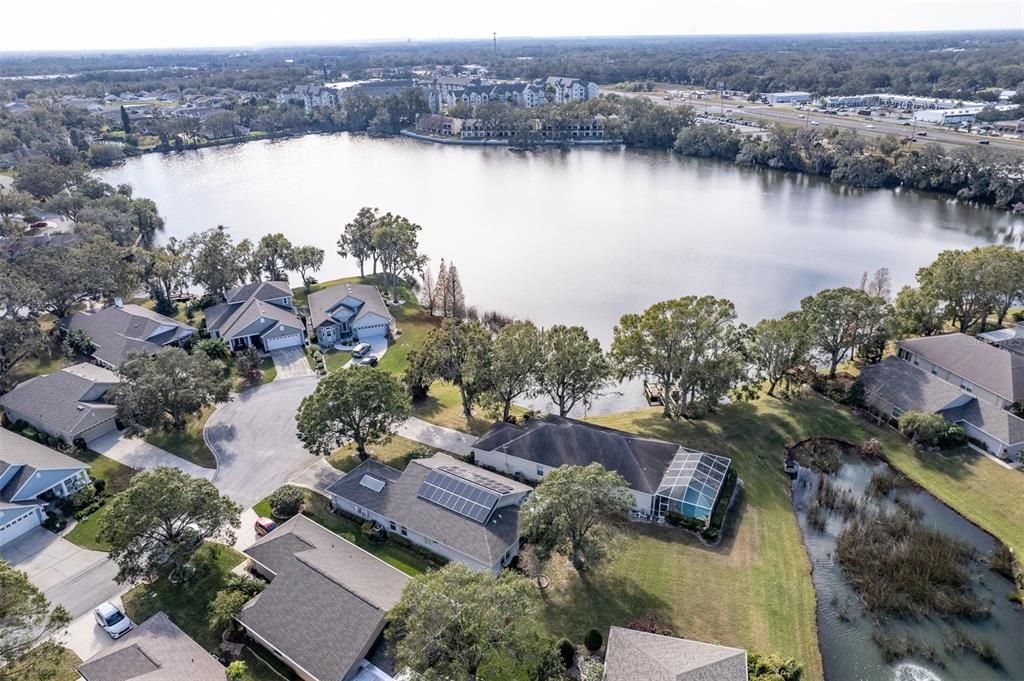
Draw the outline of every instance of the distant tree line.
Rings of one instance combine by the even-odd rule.
[[[856,187],[878,188],[899,186],[942,193],[1018,212],[1024,212],[1024,156],[1007,152],[960,147],[947,149],[935,143],[922,146],[911,145],[892,135],[871,141],[856,132],[832,127],[814,128],[772,127],[764,137],[743,136],[725,126],[703,123],[682,129],[675,141],[674,150],[685,155],[734,161],[738,164],[796,171],[827,177],[834,181]]]

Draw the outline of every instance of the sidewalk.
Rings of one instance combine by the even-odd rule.
[[[468,456],[472,450],[472,445],[477,441],[475,436],[452,429],[432,424],[415,417],[411,417],[404,423],[397,428],[397,434],[409,439],[434,448],[444,450],[462,456]]]

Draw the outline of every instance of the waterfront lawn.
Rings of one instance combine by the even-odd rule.
[[[188,421],[185,428],[180,431],[156,429],[151,430],[145,434],[144,439],[149,443],[170,452],[202,467],[209,468],[216,468],[216,459],[207,447],[203,437],[203,429],[216,406],[207,406],[196,416]]]
[[[69,365],[65,357],[59,353],[55,353],[51,357],[45,350],[36,356],[28,357],[17,364],[10,371],[4,381],[6,385],[13,386],[34,377],[55,372]]]
[[[482,434],[495,422],[481,413],[479,409],[474,410],[474,415],[468,419],[463,412],[460,393],[457,386],[441,381],[436,381],[431,385],[427,398],[413,403],[413,410],[414,415],[428,422],[445,427],[477,435]]]
[[[220,632],[211,631],[208,625],[208,608],[218,591],[224,588],[234,568],[245,560],[245,556],[231,548],[220,544],[208,543],[197,554],[193,561],[197,568],[192,578],[182,584],[173,584],[164,575],[151,584],[141,584],[128,591],[123,597],[125,612],[136,622],[143,622],[158,611],[164,611],[173,622],[212,654],[217,651],[220,643]]]
[[[368,445],[367,449],[374,460],[399,470],[404,470],[408,463],[412,458],[413,452],[422,448],[421,444],[400,436],[393,436],[387,444]],[[327,458],[328,463],[337,469],[346,472],[350,471],[360,463],[354,444],[349,444],[334,451]]]
[[[103,479],[106,483],[105,493],[111,495],[123,491],[137,471],[114,460],[92,451],[88,451],[75,457],[88,464],[90,477],[94,480]],[[65,538],[83,548],[100,551],[109,551],[109,545],[98,538],[106,515],[109,510],[109,505],[105,505],[87,518],[77,522]]]

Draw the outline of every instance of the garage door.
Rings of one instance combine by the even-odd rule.
[[[291,334],[271,339],[265,340],[265,346],[267,350],[272,350],[302,345],[302,334]]]
[[[36,527],[40,524],[38,512],[33,508],[29,513],[18,518],[9,521],[0,527],[0,546],[1,546],[17,538]]]
[[[388,329],[387,323],[382,325],[371,325],[363,327],[357,327],[355,329],[360,340],[364,340],[370,338],[383,338],[387,335]]]

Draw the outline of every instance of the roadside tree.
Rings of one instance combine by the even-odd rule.
[[[20,659],[41,643],[45,646],[54,644],[42,643],[65,628],[71,621],[70,613],[62,606],[51,604],[42,591],[31,583],[26,573],[16,569],[5,561],[0,560],[0,679],[11,681],[33,678],[30,672],[29,663]]]
[[[616,537],[618,524],[625,519],[634,503],[634,498],[625,480],[616,472],[607,470],[597,462],[586,466],[563,466],[547,473],[523,506],[522,517],[523,534],[533,542],[542,558],[556,552],[569,559],[576,570],[581,571],[590,568],[607,555],[612,548]]]
[[[111,545],[110,557],[119,566],[118,583],[129,583],[167,571],[173,579],[179,580],[185,577],[185,569],[193,555],[206,540],[216,540],[231,546],[235,541],[234,529],[240,526],[241,507],[220,493],[209,480],[190,476],[177,468],[161,467],[139,473],[132,480],[127,488],[112,498],[99,536]]]
[[[367,367],[352,367],[331,372],[320,381],[312,394],[304,398],[296,415],[298,436],[308,450],[315,454],[326,455],[349,441],[353,442],[361,459],[368,458],[367,445],[388,443],[396,428],[409,416],[409,399],[400,381],[389,373],[380,369]]]

